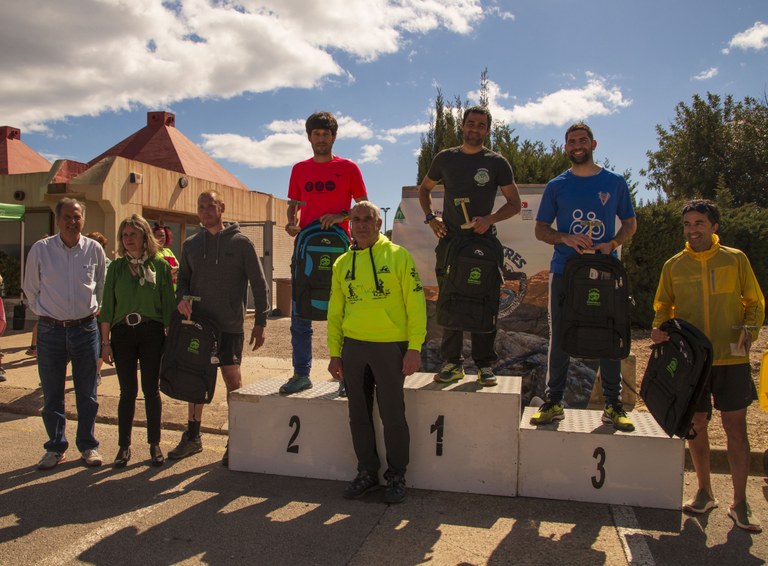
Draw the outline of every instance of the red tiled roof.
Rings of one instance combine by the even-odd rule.
[[[20,129],[8,126],[0,126],[0,174],[16,174],[46,172],[50,170],[51,166],[50,162],[21,141],[21,133]]]
[[[195,144],[175,128],[175,115],[169,112],[147,112],[147,125],[89,162],[90,166],[108,156],[118,156],[225,185],[249,190],[246,186]]]
[[[88,169],[90,165],[72,160],[62,160],[57,162],[58,166],[53,177],[50,181],[52,183],[65,183],[76,177]]]

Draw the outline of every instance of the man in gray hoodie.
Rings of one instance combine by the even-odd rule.
[[[200,297],[194,304],[194,314],[213,319],[221,328],[219,365],[228,393],[242,387],[240,365],[244,341],[245,300],[249,281],[253,294],[255,309],[255,320],[248,344],[255,350],[263,345],[266,320],[270,305],[267,286],[262,266],[253,244],[240,230],[237,223],[230,223],[225,227],[223,220],[225,205],[220,194],[214,191],[205,191],[198,196],[198,216],[204,229],[186,240],[183,246],[176,292],[179,313],[189,318],[193,311],[193,301],[184,298],[189,296]],[[168,453],[170,459],[180,459],[201,452],[200,424],[204,405],[190,403],[188,411],[188,428],[177,447]],[[223,459],[223,465],[228,466],[228,448]]]

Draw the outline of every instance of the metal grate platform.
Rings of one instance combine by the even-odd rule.
[[[231,393],[229,398],[245,401],[253,400],[254,397],[263,396],[274,396],[283,398],[300,399],[320,399],[346,401],[346,399],[338,396],[338,382],[323,381],[321,382],[313,382],[313,387],[303,391],[286,396],[279,394],[279,388],[287,381],[284,379],[268,379],[257,381],[241,388]]]
[[[523,412],[519,430],[555,431],[559,432],[615,435],[639,437],[670,438],[656,422],[650,413],[632,411],[627,414],[636,427],[634,432],[624,432],[616,430],[611,424],[605,424],[601,422],[602,411],[582,409],[565,409],[565,420],[545,425],[530,425],[530,419],[537,410],[537,407],[526,407]]]
[[[492,387],[484,387],[477,383],[475,374],[467,375],[461,380],[457,382],[448,384],[439,383],[434,381],[434,373],[429,373],[419,372],[407,377],[405,381],[404,389],[444,391],[469,393],[476,392],[487,394],[503,394],[520,395],[522,379],[520,376],[497,376],[498,384]]]

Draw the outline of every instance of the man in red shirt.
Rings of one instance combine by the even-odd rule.
[[[288,223],[285,228],[288,234],[294,236],[318,218],[325,229],[337,223],[349,234],[349,212],[351,201],[357,202],[367,199],[367,192],[360,170],[353,161],[333,155],[332,148],[337,136],[338,124],[331,112],[316,112],[306,120],[306,131],[314,156],[293,166],[289,184],[288,197],[293,203],[302,201],[302,205],[290,204],[287,213]],[[294,307],[291,314],[291,330],[294,374],[280,389],[281,394],[292,394],[312,387],[310,372],[312,361],[312,325],[310,320],[296,316]],[[342,385],[339,393],[344,394]]]

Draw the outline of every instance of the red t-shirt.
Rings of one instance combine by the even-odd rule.
[[[316,162],[311,158],[294,165],[290,178],[288,194],[288,199],[305,201],[306,205],[299,207],[299,227],[303,228],[325,214],[337,214],[343,210],[349,210],[352,201],[366,197],[367,191],[360,170],[354,162],[334,155],[330,162]],[[349,222],[345,221],[339,225],[349,232]]]

